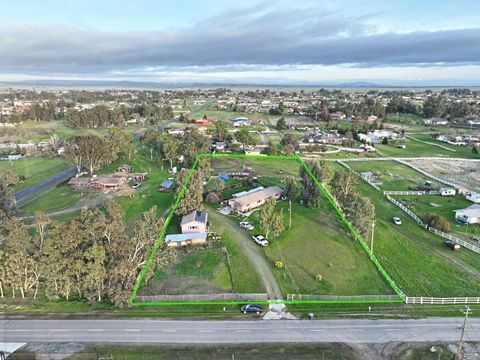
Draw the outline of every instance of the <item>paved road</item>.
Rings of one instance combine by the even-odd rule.
[[[433,319],[417,320],[325,320],[231,321],[185,321],[144,319],[138,320],[0,320],[0,342],[63,342],[160,343],[210,343],[230,343],[319,342],[378,343],[386,343],[396,341],[410,342],[415,341],[445,341],[449,342],[458,341],[463,320],[459,318]],[[480,319],[471,318],[467,327],[465,341],[476,342],[480,341]]]
[[[233,221],[227,217],[215,211],[209,211],[210,219],[213,219],[224,227],[228,227],[231,240],[235,242],[239,246],[243,253],[248,259],[252,263],[253,267],[258,273],[263,283],[268,295],[269,299],[274,300],[279,300],[283,298],[282,293],[271,269],[271,266],[263,255],[260,247],[255,244],[247,232],[243,230]]]
[[[26,198],[37,193],[44,191],[49,188],[55,186],[64,181],[65,181],[75,175],[77,170],[75,166],[73,166],[55,175],[32,186],[15,193],[14,197],[15,197],[16,202],[20,202]]]

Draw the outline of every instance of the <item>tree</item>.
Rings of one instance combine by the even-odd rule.
[[[327,183],[330,181],[332,174],[329,164],[325,161],[309,160],[304,163],[310,171],[310,172],[303,166],[300,169],[300,176],[303,184],[302,193],[301,191],[302,198],[306,206],[313,207],[318,207],[319,203],[319,199],[321,192],[314,179],[321,183]],[[313,175],[313,179],[310,174],[311,173]]]
[[[132,136],[125,131],[117,127],[113,127],[108,130],[107,141],[109,141],[112,154],[113,158],[126,158],[130,159],[135,150],[135,149],[132,143]]]
[[[178,142],[171,138],[167,138],[163,144],[162,149],[163,153],[165,157],[170,163],[170,168],[174,167],[173,166],[173,161],[177,158],[178,152]]]
[[[203,206],[203,181],[202,174],[196,170],[192,174],[178,205],[176,209],[176,214],[185,215],[195,210],[201,210]],[[184,184],[188,178],[189,170],[185,169],[182,169],[177,176],[175,182],[175,198],[178,197]]]
[[[285,110],[285,106],[283,102],[281,101],[280,100],[278,107],[278,112],[279,114],[283,114]]]
[[[118,155],[117,150],[119,148],[114,147],[111,142],[99,136],[93,135],[88,135],[84,136],[76,136],[72,137],[67,140],[66,157],[70,162],[74,163],[77,168],[77,172],[81,170],[81,166],[84,165],[90,173],[91,175],[96,171],[97,171],[103,166],[108,164],[117,159]]]
[[[274,156],[278,155],[278,151],[276,143],[274,141],[270,141],[269,144],[267,152],[268,152],[268,155],[273,156]]]
[[[259,217],[260,224],[263,232],[268,239],[270,233],[272,232],[275,236],[279,236],[283,231],[284,227],[284,223],[283,214],[276,211],[276,199],[271,197],[260,210]]]
[[[219,177],[215,177],[212,181],[212,187],[215,192],[219,192],[221,193],[225,188],[225,184],[224,180],[220,179]]]
[[[251,135],[247,127],[243,127],[235,133],[236,139],[242,144],[242,148],[245,153],[245,149],[246,145],[255,145],[256,143],[256,139]]]
[[[291,145],[296,151],[299,147],[299,141],[298,137],[294,134],[290,133],[286,133],[283,137],[281,141],[281,143],[284,147],[288,147],[286,146]]]
[[[329,110],[328,104],[325,103],[322,108],[321,117],[323,121],[328,122],[331,120],[331,116]]]
[[[424,102],[423,105],[423,113],[425,117],[441,117],[445,115],[446,110],[446,106],[444,100],[442,96],[428,96]]]
[[[216,135],[217,139],[222,142],[225,141],[228,133],[227,126],[225,122],[226,121],[220,120],[215,123]]]
[[[288,127],[284,117],[280,117],[277,122],[276,126],[278,130],[284,130],[288,129]]]
[[[19,177],[11,171],[6,169],[0,168],[0,213],[3,211],[7,215],[11,215],[15,209],[14,189],[19,181]]]
[[[358,184],[358,179],[356,175],[351,171],[339,171],[335,173],[335,174],[331,183],[335,196],[338,201],[343,204],[349,201],[349,199],[353,193]]]
[[[375,214],[375,210],[374,206],[368,198],[364,197],[358,193],[354,193],[350,195],[349,200],[342,204],[343,206],[343,210],[347,218],[351,223],[360,235],[364,237],[368,237],[370,233],[371,229],[371,225]]]
[[[284,181],[285,185],[284,195],[289,199],[292,200],[296,199],[299,194],[299,188],[297,179],[293,176],[287,176]]]
[[[183,145],[179,151],[184,155],[184,160],[185,166],[189,167],[193,165],[194,162],[197,155],[203,153],[207,153],[211,147],[211,143],[210,139],[203,135],[195,131],[190,131],[184,134],[183,141]]]

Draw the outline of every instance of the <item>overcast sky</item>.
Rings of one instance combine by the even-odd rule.
[[[480,85],[480,2],[459,0],[388,1],[381,0],[343,1],[317,0],[235,1],[221,0],[184,1],[130,0],[76,0],[8,1],[0,0],[0,80],[52,79],[125,80],[171,82],[220,82],[293,84],[365,81],[393,84],[458,85]]]

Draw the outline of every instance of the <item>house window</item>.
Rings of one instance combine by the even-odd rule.
[[[198,229],[198,226],[189,226],[190,231],[191,230],[195,230]]]

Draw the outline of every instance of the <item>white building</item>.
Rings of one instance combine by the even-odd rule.
[[[480,204],[474,204],[464,209],[459,210],[455,210],[455,217],[457,221],[467,224],[479,224],[480,222]]]

